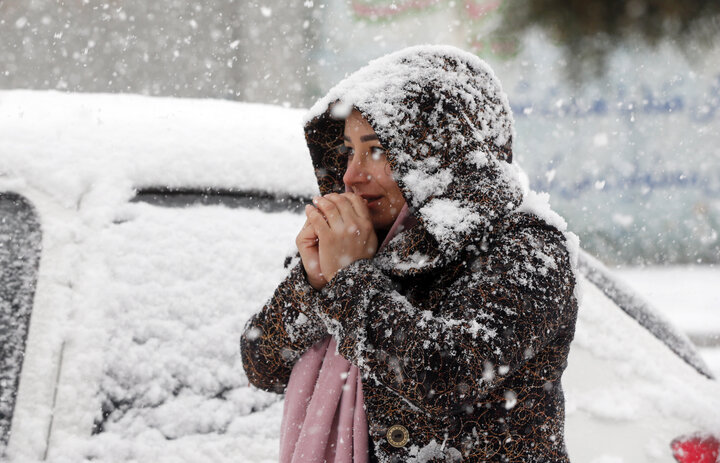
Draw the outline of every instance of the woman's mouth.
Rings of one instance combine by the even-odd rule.
[[[362,198],[366,200],[368,208],[373,208],[378,206],[382,198],[382,196],[372,195],[361,195]]]

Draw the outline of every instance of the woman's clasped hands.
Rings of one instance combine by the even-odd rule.
[[[306,205],[305,210],[307,220],[297,237],[296,242],[310,285],[318,290],[324,287],[336,274],[341,269],[360,259],[373,257],[377,251],[378,241],[365,199],[353,193],[347,192],[342,194],[334,193],[312,199],[314,205]]]

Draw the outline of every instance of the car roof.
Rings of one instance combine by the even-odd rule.
[[[251,191],[256,190],[282,195],[309,196],[317,192],[317,184],[304,140],[302,117],[304,110],[261,104],[205,99],[180,99],[121,94],[73,94],[50,91],[11,90],[0,92],[0,170],[40,183],[49,193],[72,204],[95,182],[129,183],[134,188],[155,187],[214,188]]]

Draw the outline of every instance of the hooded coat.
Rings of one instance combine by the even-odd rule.
[[[416,225],[398,234],[371,259],[360,259],[340,270],[321,292],[309,286],[301,262],[296,263],[264,308],[249,321],[241,341],[243,364],[250,383],[265,390],[283,392],[296,359],[330,332],[336,339],[339,352],[361,370],[372,460],[382,462],[433,461],[568,462],[564,441],[564,398],[560,380],[566,364],[577,315],[574,266],[575,235],[563,232],[564,222],[546,208],[536,207],[538,196],[527,191],[512,161],[513,120],[507,99],[491,69],[477,57],[451,47],[427,46],[406,49],[371,62],[336,86],[310,110],[304,131],[322,195],[345,190],[342,178],[347,163],[336,148],[343,143],[344,118],[356,107],[374,128]]]

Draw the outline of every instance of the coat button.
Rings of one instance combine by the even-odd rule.
[[[407,429],[401,425],[397,424],[390,427],[388,431],[386,436],[388,441],[392,446],[397,448],[405,446],[409,440],[409,433]]]

